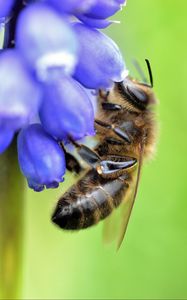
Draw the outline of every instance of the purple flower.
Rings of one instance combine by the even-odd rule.
[[[60,76],[65,73],[71,73],[74,69],[77,59],[78,46],[76,37],[70,25],[48,6],[43,4],[32,4],[23,10],[19,17],[17,28],[16,39],[17,47],[30,67],[35,71],[39,80],[44,81],[50,80],[51,78]]]
[[[78,82],[69,77],[64,77],[57,82],[49,84],[44,87],[43,103],[40,110],[40,117],[42,124],[47,132],[51,134],[54,137],[61,141],[63,140],[67,140],[68,136],[71,136],[74,140],[83,138],[86,135],[93,135],[95,134],[93,126],[94,120],[93,108],[87,94]]]
[[[109,37],[97,30],[86,26],[80,23],[74,23],[74,29],[77,34],[79,40],[80,48],[80,53],[78,63],[74,75],[75,79],[88,88],[94,89],[105,88],[110,88],[114,81],[119,82],[123,80],[127,75],[127,71],[125,68],[124,62],[118,47]]]
[[[0,18],[2,18],[8,16],[8,14],[9,14],[12,7],[15,1],[16,0],[0,0]]]
[[[28,0],[22,1],[0,0],[0,16],[7,20],[5,28],[4,46],[14,47],[14,49],[3,49],[0,53],[0,153],[6,150],[13,138],[18,132],[18,155],[21,171],[27,179],[30,188],[39,191],[44,189],[57,187],[62,182],[65,171],[65,154],[59,145],[62,141],[67,148],[70,138],[76,140],[81,139],[88,135],[95,135],[93,103],[96,112],[96,98],[93,93],[97,94],[98,89],[110,89],[115,81],[122,81],[127,74],[123,59],[117,45],[108,37],[95,28],[104,28],[113,22],[108,18],[121,8],[126,0]],[[79,18],[83,23],[71,23],[72,18]],[[10,19],[5,16],[11,15]]]
[[[62,150],[56,141],[47,133],[44,130],[40,124],[33,124],[21,130],[18,137],[18,157],[21,170],[24,175],[27,179],[29,187],[30,187],[36,191],[40,191],[44,189],[44,187],[49,188],[54,188],[58,187],[59,183],[63,181],[63,177],[65,172],[65,161],[64,154]]]
[[[31,119],[37,113],[40,102],[40,90],[38,86],[37,82],[35,82],[31,75],[26,68],[19,54],[16,50],[7,50],[0,53],[0,127],[14,131],[18,130],[23,126],[27,124]]]

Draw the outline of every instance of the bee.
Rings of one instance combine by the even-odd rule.
[[[114,83],[114,87],[108,91],[100,90],[98,94],[98,110],[95,121],[96,136],[98,140],[98,144],[93,150],[83,144],[81,145],[76,142],[71,140],[81,158],[86,162],[89,167],[83,174],[76,184],[72,185],[69,190],[65,192],[58,202],[52,217],[52,221],[65,230],[78,230],[89,227],[108,217],[117,207],[123,204],[127,207],[124,213],[120,233],[118,239],[118,247],[120,246],[124,237],[136,196],[139,182],[141,168],[143,160],[151,157],[154,152],[156,137],[156,127],[154,107],[156,104],[156,99],[152,89],[153,85],[153,81],[150,63],[146,59],[150,80],[150,84],[136,80],[128,76],[122,82]],[[79,174],[80,168],[78,162],[71,154],[66,152],[67,162],[67,169],[74,170]]]

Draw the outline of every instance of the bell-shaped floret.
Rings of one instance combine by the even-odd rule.
[[[40,81],[48,81],[52,78],[60,76],[65,73],[71,74],[74,69],[77,59],[78,46],[76,37],[70,24],[64,20],[63,20],[61,16],[49,6],[39,3],[29,5],[23,10],[19,17],[17,26],[16,39],[17,46],[24,58],[31,68],[35,71],[37,76]]]
[[[59,183],[63,181],[63,177],[65,172],[65,159],[63,151],[56,141],[47,133],[44,130],[40,124],[32,124],[25,128],[20,131],[18,138],[18,157],[21,170],[24,175],[27,179],[29,187],[37,191],[43,191],[44,187],[49,188],[54,188],[58,187]]]
[[[122,5],[124,5],[125,1],[126,0],[109,0],[111,1],[105,0],[97,0],[90,8],[90,9],[83,13],[77,13],[76,16],[85,24],[94,28],[104,28],[108,26],[113,23],[117,23],[115,22],[117,21],[107,20],[107,18],[115,14],[117,11],[122,9]]]
[[[40,103],[40,89],[37,84],[32,77],[25,66],[20,56],[16,50],[7,50],[0,53],[0,127],[6,128],[12,130],[10,131],[15,131],[26,125],[34,115],[38,112],[38,108]]]
[[[77,66],[75,70],[74,77],[82,84],[86,87],[92,89],[106,88],[110,88],[114,82],[120,82],[128,75],[128,71],[125,67],[124,61],[118,47],[114,42],[114,41],[104,34],[97,30],[86,26],[80,23],[75,23],[74,28],[79,40],[80,46],[80,51],[79,60]]]
[[[60,80],[56,82],[46,85],[44,89],[43,103],[40,109],[40,117],[42,124],[47,132],[60,141],[65,140],[65,141],[70,137],[75,140],[82,138],[87,135],[94,135],[94,118],[93,107],[89,99],[88,95],[78,82],[77,82],[70,77],[65,77]]]
[[[125,2],[125,0],[97,0],[91,7],[89,11],[85,14],[87,17],[99,19],[104,19],[109,17],[113,15],[119,10],[121,9],[122,4],[126,3]]]

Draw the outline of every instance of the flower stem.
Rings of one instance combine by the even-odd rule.
[[[20,299],[22,265],[23,241],[24,201],[24,179],[20,172],[18,164],[17,156],[16,137],[12,144],[4,154],[0,156],[0,299]],[[9,17],[9,21],[5,23],[3,49],[14,48],[15,44],[15,34],[17,19],[21,11],[24,7],[24,1],[20,0],[17,0]]]
[[[16,47],[15,46],[15,37],[16,25],[18,17],[21,11],[24,7],[24,1],[20,0],[17,0],[14,5],[11,13],[9,17],[9,21],[7,22],[5,22],[5,29],[4,36],[3,49],[12,48]]]
[[[4,154],[0,156],[0,299],[20,299],[20,286],[22,267],[23,233],[24,209],[24,180],[20,172],[17,160],[16,141],[14,141],[11,146]]]

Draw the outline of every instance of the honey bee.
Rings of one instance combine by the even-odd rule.
[[[95,121],[96,136],[98,140],[98,144],[93,150],[83,144],[81,145],[71,140],[75,146],[79,155],[89,166],[77,183],[71,186],[69,190],[59,199],[55,210],[52,216],[52,221],[62,228],[68,230],[77,230],[89,227],[108,217],[112,212],[116,208],[123,202],[127,207],[123,216],[120,234],[118,238],[118,247],[120,246],[125,234],[128,223],[134,203],[137,191],[142,163],[145,158],[150,158],[154,152],[156,137],[156,128],[154,107],[156,103],[156,99],[152,89],[153,85],[153,81],[150,64],[146,59],[150,80],[150,84],[136,80],[130,77],[126,77],[123,82],[115,83],[113,88],[109,91],[99,91],[98,96],[98,111]],[[79,173],[81,169],[77,160],[71,154],[66,152],[67,162],[67,169],[74,170]]]

